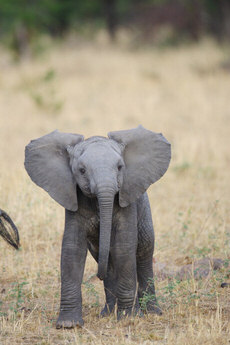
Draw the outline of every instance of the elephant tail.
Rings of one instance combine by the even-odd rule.
[[[20,245],[19,233],[17,228],[12,220],[6,212],[0,209],[0,234],[6,241],[7,242],[16,249],[19,249]]]

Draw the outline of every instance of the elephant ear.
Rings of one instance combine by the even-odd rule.
[[[126,168],[125,169],[123,181],[119,195],[119,202],[121,207],[125,207],[132,203],[144,193],[150,185],[162,177],[168,168],[171,157],[171,144],[166,140],[162,134],[153,132],[142,127],[143,126],[139,126],[135,129],[112,132],[108,133],[109,138],[114,140],[120,144],[123,148],[123,155]]]
[[[77,199],[76,186],[69,163],[69,155],[67,150],[70,146],[74,146],[84,139],[82,135],[66,133],[62,133],[57,130],[30,142],[25,149],[25,167],[28,174],[35,183],[49,193],[51,197],[65,208],[72,211],[76,211],[78,207]]]

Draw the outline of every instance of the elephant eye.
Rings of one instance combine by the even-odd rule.
[[[82,175],[85,173],[85,169],[84,168],[80,168],[79,170]]]
[[[118,165],[118,170],[119,172],[122,168],[122,165]]]

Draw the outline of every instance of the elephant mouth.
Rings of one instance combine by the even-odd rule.
[[[93,198],[97,198],[97,195],[96,194],[91,192],[89,188],[80,188],[77,184],[77,192],[78,194],[79,190],[83,193],[82,194],[88,198],[93,199]]]
[[[96,194],[89,191],[84,190],[84,191],[81,192],[88,198],[93,199],[97,198],[97,195]]]

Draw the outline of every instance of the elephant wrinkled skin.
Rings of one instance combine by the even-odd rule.
[[[56,131],[30,142],[25,151],[25,168],[33,181],[49,193],[51,197],[65,208],[65,227],[62,246],[61,265],[61,295],[60,312],[56,328],[69,328],[83,325],[81,287],[87,248],[98,263],[98,277],[103,280],[106,298],[106,304],[102,311],[101,316],[107,315],[113,311],[116,304],[118,319],[124,316],[139,312],[140,306],[138,300],[145,292],[155,296],[154,284],[147,283],[153,277],[152,258],[154,247],[154,234],[149,203],[146,191],[149,186],[163,176],[167,169],[171,158],[171,150],[170,145],[163,135],[145,129],[140,126],[134,129],[112,132],[108,133],[108,138],[96,136],[85,140],[82,135],[63,133]],[[160,314],[161,310],[156,304],[156,297],[147,303],[147,310]],[[136,298],[136,291],[138,283],[138,298]]]

